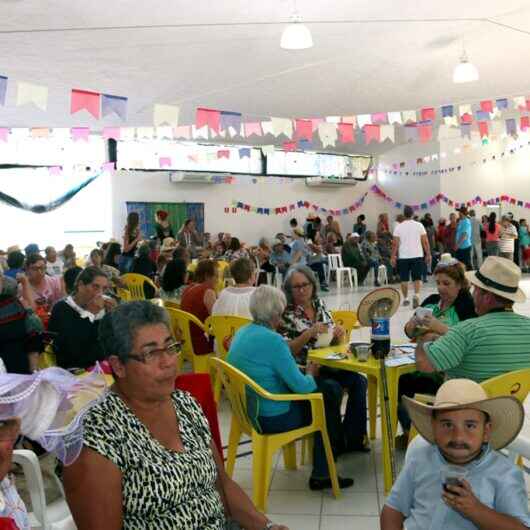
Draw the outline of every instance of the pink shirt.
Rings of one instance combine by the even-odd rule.
[[[57,276],[54,277],[46,275],[38,289],[31,285],[30,287],[33,292],[35,302],[37,306],[44,306],[49,311],[56,302],[62,299],[65,295],[62,286],[61,277]],[[20,287],[19,288],[19,294],[22,294]]]
[[[484,230],[486,234],[486,241],[489,242],[495,241],[495,242],[499,241],[500,231],[501,227],[497,222],[495,225],[495,229],[494,233],[490,233],[489,230],[489,223],[485,223],[483,226]]]

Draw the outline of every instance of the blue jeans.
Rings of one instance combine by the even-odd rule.
[[[378,284],[378,274],[379,264],[379,260],[370,258],[368,261],[369,267],[373,269],[374,275],[374,283]]]

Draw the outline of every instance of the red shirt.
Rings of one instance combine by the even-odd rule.
[[[182,296],[180,309],[194,315],[203,323],[210,314],[204,303],[204,296],[207,290],[212,289],[210,285],[206,283],[193,284],[186,288]],[[213,337],[209,340],[205,337],[204,333],[196,324],[192,324],[190,329],[193,347],[195,355],[205,355],[213,352]]]

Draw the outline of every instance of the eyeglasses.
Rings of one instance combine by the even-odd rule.
[[[175,342],[163,348],[154,349],[139,353],[140,354],[129,354],[127,358],[146,364],[153,364],[161,358],[163,354],[167,354],[171,357],[175,357],[182,353],[182,342]]]
[[[302,290],[312,285],[311,282],[307,282],[300,284],[296,285],[292,285],[291,288],[294,290]]]
[[[29,270],[33,271],[37,271],[44,272],[46,271],[46,267],[44,266],[31,266],[30,265]]]
[[[18,437],[20,433],[20,425],[21,423],[19,418],[10,418],[8,419],[0,420],[0,441],[15,441]]]

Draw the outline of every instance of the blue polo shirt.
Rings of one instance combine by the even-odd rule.
[[[469,218],[466,217],[458,221],[455,237],[456,244],[457,244],[459,249],[465,249],[472,246],[472,227],[471,222]],[[459,244],[458,244],[463,234],[465,236],[464,240]]]

